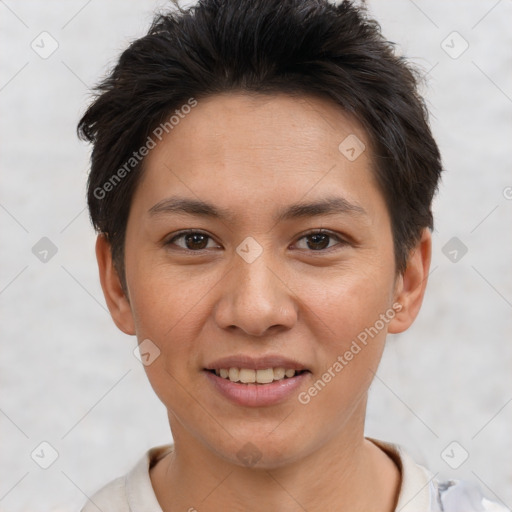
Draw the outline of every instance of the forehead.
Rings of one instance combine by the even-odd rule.
[[[308,96],[294,97],[284,94],[267,95],[240,93],[225,93],[200,99],[194,107],[179,117],[173,116],[173,125],[167,127],[157,148],[146,159],[149,165],[165,156],[166,149],[179,152],[180,161],[194,162],[202,160],[203,154],[213,158],[236,158],[237,154],[245,156],[250,151],[255,158],[263,158],[266,162],[283,158],[291,162],[302,157],[316,160],[320,157],[336,159],[340,156],[340,143],[351,135],[366,143],[367,135],[356,120],[331,101],[323,98]],[[199,143],[202,151],[189,151],[197,148]]]
[[[270,95],[233,93],[212,96],[197,101],[197,105],[181,116],[150,152],[144,161],[144,175],[135,196],[145,196],[151,207],[171,192],[203,199],[207,197],[218,203],[238,204],[241,209],[248,206],[247,201],[268,206],[288,199],[316,199],[338,187],[348,201],[359,204],[366,195],[378,193],[372,172],[368,137],[357,122],[329,100],[307,96],[296,98],[284,94]]]

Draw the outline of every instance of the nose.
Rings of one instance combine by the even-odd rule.
[[[265,251],[251,264],[236,256],[232,268],[225,277],[222,289],[222,294],[216,305],[215,312],[215,320],[220,329],[239,330],[248,335],[258,337],[264,336],[271,330],[290,330],[297,321],[298,313],[297,303],[293,292],[286,286],[283,271],[279,272],[278,267],[265,257]]]

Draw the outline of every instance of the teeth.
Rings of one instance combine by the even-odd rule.
[[[295,376],[296,372],[294,369],[286,369],[282,367],[262,369],[257,370],[233,367],[228,369],[224,368],[215,370],[216,375],[234,382],[251,383],[266,384],[286,378],[290,378]]]
[[[274,380],[274,373],[272,368],[267,368],[269,369],[257,370],[256,373],[256,382],[263,384],[270,383]]]
[[[252,383],[256,382],[256,371],[252,369],[240,369],[239,372],[239,378],[242,383]]]
[[[230,368],[229,371],[229,380],[231,380],[233,382],[237,382],[240,380],[239,373],[239,369],[237,368]]]
[[[280,367],[279,368],[275,368],[273,371],[275,380],[280,380],[284,378],[286,373],[286,371],[284,368]]]

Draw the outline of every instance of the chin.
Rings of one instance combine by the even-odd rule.
[[[213,449],[217,454],[230,463],[243,467],[254,469],[269,470],[276,469],[285,466],[298,460],[304,455],[304,448],[299,440],[293,438],[292,434],[288,438],[282,435],[277,439],[270,439],[269,436],[259,430],[259,433],[255,432],[254,435],[238,436],[235,440],[231,440],[227,446],[219,447],[219,444],[215,444]]]

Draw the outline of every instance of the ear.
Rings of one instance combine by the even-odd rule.
[[[135,335],[135,326],[129,301],[123,290],[120,279],[113,263],[110,243],[109,243],[104,235],[98,235],[96,243],[96,256],[98,264],[101,285],[106,302],[112,318],[119,329],[125,333],[131,335]]]
[[[389,324],[388,328],[388,332],[393,334],[402,332],[409,328],[418,314],[422,304],[427,283],[431,259],[431,254],[432,242],[430,230],[425,228],[417,245],[410,253],[406,268],[403,274],[398,277],[395,292],[395,302],[400,304],[402,308],[396,308],[396,314]]]

